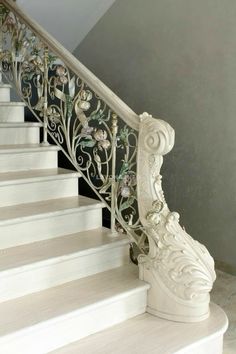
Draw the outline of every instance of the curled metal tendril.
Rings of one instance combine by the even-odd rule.
[[[136,161],[138,137],[136,132],[130,128],[119,118],[117,132],[114,140],[114,133],[112,129],[112,111],[100,97],[88,87],[86,83],[74,73],[53,53],[49,50],[33,32],[12,13],[6,11],[3,28],[4,40],[4,47],[1,54],[2,64],[2,69],[8,81],[16,87],[19,94],[37,119],[41,121],[46,115],[48,131],[55,142],[59,144],[66,155],[75,167],[81,172],[91,188],[106,202],[109,208],[112,190],[111,185],[112,172],[111,168],[114,151],[116,155],[116,169],[115,173],[116,195],[116,215],[119,222],[126,231],[130,232],[134,238],[138,239],[142,233],[142,229],[137,211],[136,174]],[[114,141],[116,145],[114,150]]]

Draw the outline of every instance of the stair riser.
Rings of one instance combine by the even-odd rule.
[[[9,102],[10,100],[10,88],[6,87],[0,87],[0,102]]]
[[[1,123],[12,122],[24,122],[24,106],[22,105],[8,105],[10,106],[0,104],[0,121]]]
[[[72,314],[68,314],[51,321],[45,322],[21,332],[21,337],[17,334],[3,338],[0,342],[1,351],[5,354],[21,353],[28,354],[44,354],[73,342],[114,325],[145,312],[146,306],[146,290],[140,290],[136,292],[123,294],[107,301],[99,302],[90,307],[85,308],[81,311],[77,311]]]
[[[57,168],[57,162],[58,160],[57,155],[57,151],[42,151],[40,152],[32,152],[12,153],[0,154],[0,172],[21,171],[32,169],[44,169]]]
[[[2,187],[0,184],[0,207],[29,203],[52,199],[56,199],[66,197],[74,196],[78,195],[78,180],[77,176],[72,178],[50,180],[34,182],[26,182],[22,184],[3,185]]]
[[[25,267],[20,267],[16,269],[0,273],[0,302],[2,302],[26,295],[35,292],[43,290],[71,281],[83,278],[87,276],[115,268],[129,263],[129,249],[127,245],[121,245],[123,246],[112,248],[107,248],[102,250],[97,249],[93,253],[81,254],[76,254],[68,256],[59,257],[53,262],[47,261]]]
[[[63,213],[58,215],[52,214],[43,218],[25,219],[20,222],[5,224],[4,225],[0,223],[0,249],[8,248],[20,245],[58,237],[78,232],[100,228],[102,225],[102,208],[97,208],[95,209],[91,209],[80,211],[80,210],[69,213]]]
[[[0,145],[5,145],[24,144],[38,144],[39,142],[39,127],[0,127]]]
[[[195,354],[222,354],[223,352],[223,335],[218,335],[220,336],[215,336],[211,339],[212,338],[204,338],[204,340],[203,341],[199,341],[200,343],[195,345],[195,342],[192,346],[182,350],[179,351],[175,354],[190,354],[188,353]],[[223,353],[227,354],[231,353],[226,351]]]

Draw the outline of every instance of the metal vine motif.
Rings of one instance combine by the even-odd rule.
[[[60,146],[67,157],[77,170],[81,172],[86,181],[99,198],[104,201],[122,227],[143,250],[145,238],[137,211],[136,176],[136,161],[138,138],[137,133],[124,123],[107,105],[91,88],[56,56],[31,30],[25,23],[1,4],[0,11],[2,44],[0,50],[1,71],[8,81],[16,88],[18,93],[36,118],[44,123],[44,143],[47,143],[47,131],[56,143]]]

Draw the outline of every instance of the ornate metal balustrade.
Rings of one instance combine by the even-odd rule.
[[[14,13],[8,11],[6,7],[1,6],[2,40],[1,63],[3,74],[7,81],[16,87],[18,93],[36,118],[44,123],[44,135],[43,144],[48,145],[48,133],[61,148],[70,161],[81,173],[91,188],[113,213],[111,220],[113,232],[115,228],[115,219],[117,219],[122,228],[128,232],[143,249],[145,243],[141,245],[138,237],[142,228],[138,218],[137,205],[136,159],[138,140],[138,133],[124,122],[117,115],[95,91],[90,87],[54,52]]]
[[[37,119],[43,122],[44,128],[43,146],[48,144],[48,134],[61,149],[76,169],[81,172],[85,180],[100,199],[104,202],[111,213],[111,227],[114,234],[116,221],[138,247],[141,253],[139,257],[140,278],[151,283],[148,300],[148,311],[159,316],[180,321],[200,321],[209,315],[209,293],[215,278],[214,263],[206,248],[191,238],[179,225],[179,215],[169,211],[162,189],[160,171],[164,155],[172,149],[174,144],[174,131],[166,122],[153,118],[147,114],[138,116],[56,41],[25,14],[10,0],[1,0],[0,5],[0,46],[1,74],[16,88],[19,95]]]

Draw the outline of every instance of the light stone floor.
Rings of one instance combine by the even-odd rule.
[[[224,310],[228,317],[229,321],[229,326],[227,331],[224,337],[224,354],[236,354],[236,276],[231,275],[217,270],[217,279],[214,286],[211,296],[211,300],[220,306]]]

